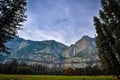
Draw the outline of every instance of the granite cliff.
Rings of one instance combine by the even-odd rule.
[[[9,62],[15,59],[19,62],[23,63],[32,64],[41,64],[47,66],[51,68],[65,68],[70,67],[75,68],[86,67],[88,65],[97,65],[99,64],[98,52],[96,47],[95,40],[94,38],[91,38],[87,36],[84,36],[74,44],[70,45],[72,46],[67,46],[61,43],[57,42],[53,40],[39,41],[35,41],[27,40],[20,38],[17,37],[11,41],[6,44],[7,46],[11,48],[10,52],[12,53],[9,55],[4,55],[0,54],[0,61],[6,63],[4,62]]]

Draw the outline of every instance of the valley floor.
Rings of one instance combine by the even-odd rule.
[[[116,80],[116,78],[111,76],[52,76],[38,75],[7,75],[1,74],[0,76],[0,80]]]

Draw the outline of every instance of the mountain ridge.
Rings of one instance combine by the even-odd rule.
[[[98,60],[97,53],[98,53],[97,50],[95,42],[95,39],[88,36],[84,36],[74,44],[67,46],[61,43],[57,42],[54,40],[37,41],[25,40],[21,38],[16,38],[6,44],[7,46],[13,48],[10,50],[11,54],[4,59],[3,62],[8,62],[14,60],[12,59],[16,59],[20,62],[24,62],[30,64],[40,64],[45,65],[51,68],[55,67],[56,65],[57,69],[59,67],[63,67],[65,68],[70,67],[74,68],[83,67],[87,66],[89,62],[92,65],[96,63],[97,66]],[[94,58],[95,60],[91,59]],[[80,62],[79,64],[77,63]]]

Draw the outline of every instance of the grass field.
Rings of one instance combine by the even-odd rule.
[[[0,75],[0,80],[116,80],[116,78],[111,76],[48,76],[34,75]]]

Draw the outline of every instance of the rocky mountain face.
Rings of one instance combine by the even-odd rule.
[[[82,67],[86,67],[88,65],[92,65],[92,66],[100,64],[98,62],[99,58],[98,57],[98,52],[96,47],[95,40],[94,38],[91,38],[87,36],[83,36],[81,39],[74,44],[67,48],[62,54],[66,59],[65,62],[66,63],[68,64],[65,64],[65,67],[69,67],[70,66],[76,68]]]
[[[95,39],[93,38],[87,37],[89,36],[84,36],[78,41],[74,44],[70,46],[69,47],[61,43],[57,42],[53,40],[39,41],[35,41],[25,40],[21,38],[16,37],[16,38],[6,44],[7,46],[11,48],[10,52],[12,53],[9,55],[4,55],[0,54],[0,61],[6,63],[4,62],[9,62],[15,59],[20,62],[23,63],[23,62],[29,64],[41,64],[47,66],[51,68],[65,68],[70,67],[75,68],[86,67],[88,65],[98,65],[98,59],[97,52],[98,54],[95,42]]]

